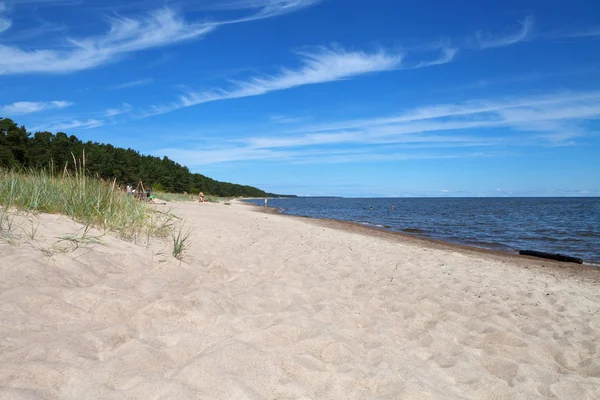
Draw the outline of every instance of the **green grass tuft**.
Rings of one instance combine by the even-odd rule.
[[[179,229],[177,233],[173,232],[172,236],[173,242],[173,253],[172,253],[174,257],[180,260],[183,258],[183,254],[185,250],[189,247],[189,241],[191,234],[191,230],[183,231],[183,224]]]

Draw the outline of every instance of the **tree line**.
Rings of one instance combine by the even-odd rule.
[[[144,155],[130,148],[125,149],[106,144],[89,141],[83,142],[73,135],[68,136],[65,132],[52,133],[47,131],[31,133],[23,126],[19,126],[10,119],[0,117],[0,168],[47,169],[52,169],[56,172],[61,172],[65,169],[74,170],[73,154],[79,159],[85,153],[85,168],[90,175],[109,180],[116,179],[119,184],[129,183],[135,186],[139,180],[156,190],[179,193],[194,193],[203,192],[208,195],[221,196],[268,197],[279,196],[254,187],[218,181],[197,173],[190,172],[188,168],[177,163],[167,157],[159,157]]]

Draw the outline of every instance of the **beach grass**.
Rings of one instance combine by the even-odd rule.
[[[198,201],[198,195],[194,195],[185,193],[178,193],[162,192],[156,191],[152,194],[157,198],[165,201],[174,202],[183,202]]]
[[[158,213],[145,203],[128,196],[119,190],[114,181],[108,182],[87,176],[82,166],[76,172],[57,174],[44,171],[19,171],[0,169],[0,200],[3,230],[8,234],[9,220],[7,210],[14,209],[27,212],[39,213],[63,214],[87,226],[91,226],[116,233],[122,238],[133,239],[137,237],[166,236],[171,230],[171,217],[166,213]]]
[[[173,243],[173,251],[172,253],[174,257],[180,260],[183,259],[184,251],[188,249],[191,235],[192,231],[189,229],[184,232],[184,226],[182,225],[177,232],[173,231],[172,235]]]
[[[197,194],[178,193],[162,192],[157,192],[152,193],[156,196],[155,197],[165,201],[176,202],[198,202],[199,199]],[[218,203],[232,198],[230,197],[221,197],[209,195],[205,195],[204,199],[205,202]]]

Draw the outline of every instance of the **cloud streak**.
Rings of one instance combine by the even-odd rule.
[[[151,13],[143,19],[111,18],[109,31],[105,35],[80,39],[68,39],[64,50],[25,50],[15,47],[0,45],[0,74],[45,73],[64,73],[91,68],[114,60],[119,56],[130,52],[159,47],[200,37],[214,29],[213,25],[205,23],[189,23],[180,18],[171,10],[165,8]]]
[[[479,47],[483,49],[502,47],[509,46],[528,39],[533,31],[534,20],[532,16],[528,16],[521,22],[521,26],[518,31],[503,35],[494,35],[482,32],[481,31],[476,33],[476,37]]]
[[[185,20],[173,10],[165,7],[151,12],[144,17],[135,19],[117,16],[108,18],[109,30],[103,35],[80,38],[66,38],[60,49],[23,49],[16,46],[0,45],[0,75],[32,73],[66,73],[93,68],[111,62],[128,53],[151,49],[201,38],[214,30],[219,26],[274,17],[316,4],[317,0],[266,0],[262,1],[240,2],[239,6],[246,4],[246,8],[259,8],[255,13],[247,17],[232,20],[203,22],[190,22]],[[11,27],[11,20],[0,19],[0,31]]]
[[[204,6],[205,9],[221,10],[233,10],[252,9],[257,10],[255,14],[249,17],[241,19],[242,20],[252,20],[272,17],[289,13],[312,6],[323,1],[324,0],[219,0],[219,1],[206,4]]]
[[[450,62],[456,53],[453,49],[442,49],[439,59],[409,66],[403,66],[404,53],[384,51],[370,52],[346,50],[339,47],[320,47],[309,51],[307,50],[298,52],[301,58],[301,66],[295,69],[284,68],[278,74],[255,76],[243,81],[232,81],[233,87],[225,89],[215,89],[201,92],[193,91],[180,97],[178,101],[167,105],[156,105],[143,114],[147,116],[167,113],[179,109],[216,101],[256,96],[297,87],[349,79],[368,74],[407,68],[420,68]]]
[[[551,33],[547,35],[548,37],[574,39],[595,39],[600,38],[600,27],[591,27],[589,28],[570,31],[564,31]]]
[[[104,111],[104,117],[112,117],[126,113],[127,113],[131,110],[131,106],[127,103],[123,103],[120,107],[116,108],[110,108]]]
[[[73,103],[65,101],[50,101],[46,102],[17,102],[7,105],[0,107],[0,113],[8,115],[15,115],[26,114],[43,111],[50,110],[62,109],[71,106]]]
[[[442,104],[423,107],[408,110],[395,116],[346,121],[321,126],[308,126],[299,130],[275,136],[259,136],[216,144],[212,149],[160,149],[157,153],[165,154],[189,166],[252,160],[277,160],[298,163],[348,162],[398,160],[451,157],[447,150],[453,148],[452,157],[488,156],[502,150],[523,146],[545,146],[570,145],[576,139],[587,134],[585,123],[600,119],[600,92],[584,92],[580,93],[559,93],[521,98],[476,100],[452,105]],[[474,151],[455,152],[461,148],[478,148]]]
[[[98,127],[102,126],[106,123],[103,121],[98,119],[78,120],[77,119],[68,122],[56,123],[50,125],[43,128],[37,128],[33,130],[45,129],[54,132],[78,128],[82,129],[86,129]]]
[[[2,13],[5,12],[6,8],[4,4],[0,2],[0,33],[7,30],[11,27],[12,23],[12,21],[2,16]]]
[[[109,89],[113,90],[117,90],[147,85],[153,82],[154,82],[154,80],[150,78],[146,78],[148,79],[142,79],[126,82],[109,87]]]

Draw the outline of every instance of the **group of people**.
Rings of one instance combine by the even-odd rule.
[[[154,203],[154,197],[151,193],[149,186],[146,186],[145,194],[143,190],[141,190],[133,189],[131,185],[127,183],[126,190],[128,196],[133,196],[138,199],[141,200],[147,201],[151,203]]]
[[[126,190],[127,196],[132,196],[137,199],[149,202],[154,204],[154,197],[151,193],[150,187],[146,186],[145,192],[142,190],[133,189],[132,185],[127,183]],[[204,193],[200,191],[199,196],[199,202],[202,203],[206,202]]]

